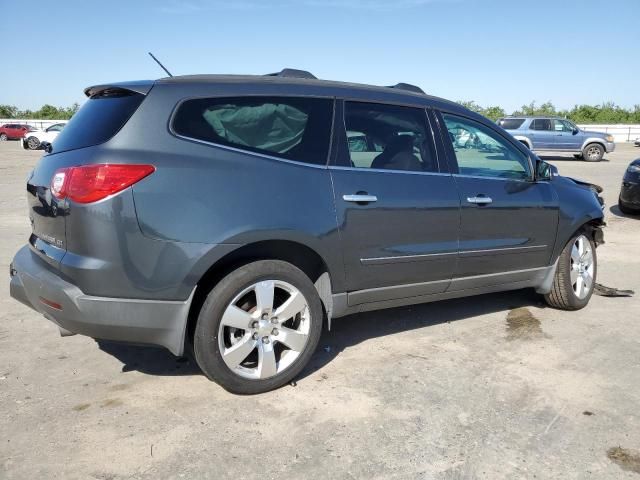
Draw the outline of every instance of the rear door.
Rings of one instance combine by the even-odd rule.
[[[12,124],[8,126],[7,132],[7,136],[12,139],[20,138],[23,134],[23,132],[20,125],[14,124]]]
[[[461,289],[478,287],[488,282],[500,281],[499,273],[540,268],[549,265],[555,240],[558,221],[558,202],[554,191],[547,182],[533,182],[532,177],[532,168],[528,157],[509,139],[499,131],[473,119],[451,113],[444,112],[438,115],[439,124],[443,126],[442,138],[453,168],[455,181],[460,192],[462,204],[459,259],[451,289]],[[452,140],[458,135],[472,138],[463,149]],[[469,277],[487,276],[481,279]]]
[[[552,121],[549,119],[542,119],[538,118],[531,121],[530,127],[531,135],[530,135],[533,145],[533,150],[550,150],[554,148],[555,140],[555,132],[553,129]]]
[[[330,168],[334,190],[337,219],[341,235],[348,291],[350,305],[441,292],[447,288],[455,267],[460,217],[460,203],[452,175],[442,170],[434,148],[433,134],[424,109],[383,104],[347,101],[338,103],[334,143],[334,163]]]

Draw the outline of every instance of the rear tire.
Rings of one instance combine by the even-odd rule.
[[[563,250],[559,258],[551,291],[544,296],[547,304],[555,308],[565,310],[577,310],[585,307],[591,298],[595,284],[597,272],[597,261],[595,243],[585,232],[579,232],[572,237]]]
[[[6,141],[8,140],[8,136],[4,133],[3,133],[1,134],[0,135],[0,141]]]
[[[287,384],[301,372],[315,351],[322,331],[323,310],[320,298],[310,278],[296,267],[286,262],[275,260],[262,260],[245,265],[227,275],[209,293],[200,311],[196,325],[193,344],[196,361],[206,376],[230,392],[240,394],[253,394],[262,393]]]
[[[604,155],[604,150],[603,146],[597,143],[591,143],[586,146],[583,151],[583,160],[590,162],[596,162],[601,161]]]

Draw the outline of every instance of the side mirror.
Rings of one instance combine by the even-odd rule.
[[[557,167],[554,166],[540,159],[536,159],[535,168],[535,180],[548,181],[552,180],[553,177],[559,175]]]
[[[579,127],[578,129],[577,127],[573,129],[573,135],[575,135],[579,133],[580,132]]]

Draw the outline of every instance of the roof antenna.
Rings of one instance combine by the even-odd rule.
[[[151,52],[148,52],[148,53],[155,62],[166,72],[169,77],[173,77],[173,76],[164,66]]]

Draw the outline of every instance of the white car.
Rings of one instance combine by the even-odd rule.
[[[37,130],[30,132],[23,137],[21,142],[23,149],[36,150],[46,143],[52,143],[65,126],[65,123],[58,123],[53,125],[52,125],[43,130]]]

